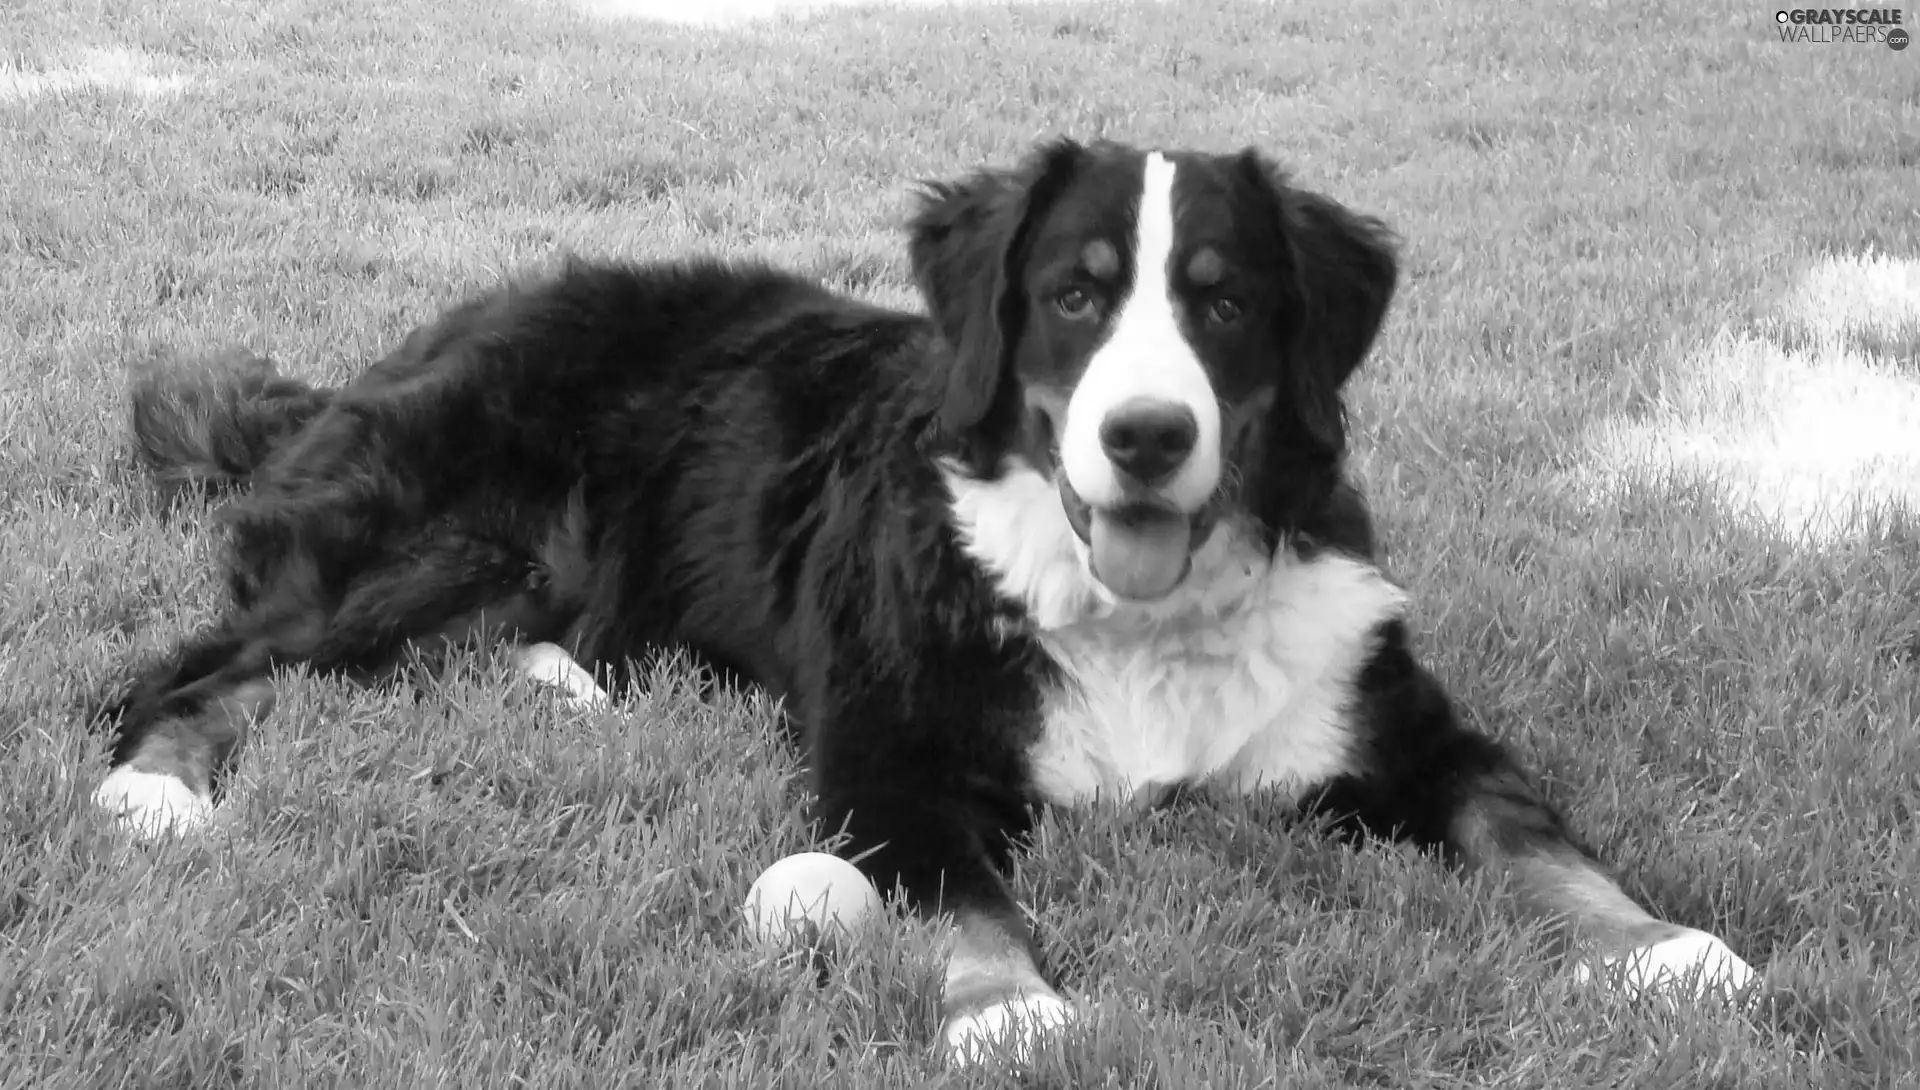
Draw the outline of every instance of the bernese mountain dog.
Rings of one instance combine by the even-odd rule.
[[[1732,993],[1753,971],[1713,934],[1656,919],[1622,891],[1498,743],[1468,728],[1412,648],[1403,590],[1379,571],[1367,507],[1345,478],[1343,386],[1369,352],[1396,286],[1395,242],[1384,225],[1299,186],[1260,152],[1154,151],[1059,139],[1017,164],[925,186],[908,227],[911,265],[928,314],[884,309],[759,264],[582,262],[456,306],[341,388],[313,389],[252,358],[146,376],[133,390],[135,447],[166,484],[195,490],[247,486],[225,509],[231,601],[219,620],[118,685],[93,712],[118,734],[97,803],[145,834],[207,821],[222,767],[273,701],[272,672],[288,666],[375,680],[433,650],[488,640],[579,701],[598,701],[660,649],[678,649],[780,697],[809,769],[818,822],[880,887],[955,927],[937,1047],[958,1063],[1010,1047],[1019,1056],[1072,1021],[1004,874],[1039,808],[1107,796],[1149,806],[1187,785],[1272,794],[1345,830],[1409,842],[1504,880],[1523,914],[1546,921],[1580,971],[1628,988]]]

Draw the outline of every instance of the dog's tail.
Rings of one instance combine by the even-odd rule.
[[[280,376],[271,360],[243,352],[231,352],[200,363],[148,370],[135,381],[131,396],[131,420],[134,451],[169,498],[185,491],[207,495],[245,485],[252,472],[331,401],[335,391]]]

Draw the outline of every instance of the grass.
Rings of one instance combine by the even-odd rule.
[[[1631,1005],[1577,986],[1506,918],[1498,893],[1396,850],[1345,851],[1256,801],[1211,800],[1157,814],[1054,814],[1017,878],[1067,984],[1104,1015],[1034,1072],[1030,1086],[1911,1086],[1920,1063],[1920,547],[1913,167],[1920,157],[1920,66],[1883,47],[1786,45],[1752,4],[1288,4],[916,7],[704,28],[601,19],[533,3],[102,1],[0,10],[0,574],[0,1086],[912,1086],[950,1081],[929,1059],[942,936],[905,925],[849,953],[827,983],[748,944],[734,912],[763,865],[818,841],[798,820],[801,786],[763,701],[697,699],[670,663],[628,718],[561,712],[478,659],[419,699],[299,676],[245,759],[226,825],[203,841],[130,849],[85,806],[103,758],[70,704],[126,660],[204,622],[218,605],[206,511],[158,505],[121,441],[124,369],[139,360],[244,342],[315,378],[340,378],[458,295],[571,252],[644,257],[703,250],[774,258],[880,300],[911,304],[897,228],[907,181],[1008,159],[1051,132],[1222,148],[1257,142],[1298,165],[1301,180],[1391,219],[1408,239],[1403,297],[1353,400],[1358,464],[1380,514],[1391,570],[1418,591],[1421,644],[1481,725],[1513,743],[1637,895],[1669,917],[1718,932],[1766,974],[1759,1002],[1743,1012]]]

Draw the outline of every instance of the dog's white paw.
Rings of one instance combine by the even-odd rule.
[[[612,703],[608,694],[598,686],[593,676],[581,667],[564,649],[552,643],[543,642],[513,649],[513,662],[516,669],[529,679],[561,691],[570,706],[584,708],[603,708]]]
[[[212,821],[213,805],[211,799],[194,791],[179,778],[169,774],[140,771],[129,766],[121,766],[111,771],[93,794],[93,803],[115,817],[121,825],[140,839],[151,840],[171,832],[186,833],[198,830]]]
[[[1697,999],[1712,996],[1731,999],[1753,982],[1755,971],[1716,936],[1705,932],[1689,929],[1661,941],[1624,954],[1598,959],[1598,964],[1583,963],[1575,969],[1576,980],[1589,981],[1596,973],[1635,997],[1654,994],[1690,996]]]
[[[949,1018],[943,1029],[943,1042],[948,1064],[959,1067],[981,1064],[997,1056],[1019,1066],[1029,1063],[1037,1049],[1060,1034],[1075,1018],[1073,1008],[1057,996],[1046,993],[1022,993],[978,1010]]]

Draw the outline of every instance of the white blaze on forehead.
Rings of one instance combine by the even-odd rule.
[[[1092,357],[1069,402],[1061,444],[1061,463],[1074,490],[1093,507],[1117,506],[1128,498],[1101,444],[1100,426],[1117,405],[1136,398],[1153,398],[1185,406],[1199,423],[1195,452],[1159,493],[1184,511],[1198,511],[1214,493],[1222,473],[1220,406],[1204,367],[1182,329],[1169,271],[1179,247],[1172,199],[1177,167],[1161,153],[1146,156],[1132,246],[1133,284],[1110,321],[1107,339]]]

